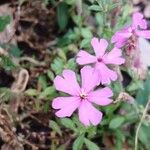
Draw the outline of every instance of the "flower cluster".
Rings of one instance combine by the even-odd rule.
[[[150,30],[147,30],[147,23],[145,19],[144,18],[143,14],[142,14],[138,12],[137,12],[133,14],[132,18],[132,22],[130,26],[126,27],[120,31],[116,32],[112,38],[112,43],[115,43],[115,46],[119,48],[123,46],[127,43],[129,39],[134,39],[136,37],[142,37],[148,39],[150,39]]]
[[[137,12],[135,13],[134,13],[132,17],[132,21],[130,25],[115,33],[111,40],[115,45],[115,47],[121,48],[121,47],[125,46],[125,56],[127,56],[126,59],[126,66],[130,67],[137,68],[137,69],[141,67],[140,53],[139,46],[139,40],[138,42],[139,37],[146,38],[146,39],[150,39],[150,30],[147,30],[148,26],[147,25],[146,19],[145,21],[143,14]]]
[[[107,87],[101,88],[95,90],[96,87],[101,84],[104,85],[110,84],[112,80],[113,81],[117,80],[117,73],[111,68],[115,65],[119,65],[123,64],[126,60],[122,57],[122,53],[120,47],[124,46],[129,39],[135,36],[141,36],[146,38],[150,38],[150,31],[146,30],[147,28],[146,22],[143,18],[143,15],[139,13],[135,13],[133,16],[133,23],[128,27],[120,31],[116,32],[112,39],[112,43],[115,43],[115,47],[112,50],[108,51],[108,42],[104,39],[92,38],[91,42],[95,55],[92,55],[83,50],[78,51],[76,62],[80,65],[91,65],[89,66],[85,66],[80,70],[81,78],[81,84],[78,83],[76,77],[75,72],[71,70],[67,70],[67,69],[62,72],[62,76],[57,75],[54,80],[54,84],[57,90],[71,95],[67,97],[58,97],[53,100],[52,105],[53,108],[59,110],[56,112],[56,116],[61,117],[70,117],[74,111],[78,109],[79,120],[86,126],[93,125],[97,125],[101,122],[102,118],[102,113],[92,105],[95,104],[102,106],[105,106],[111,103],[112,101],[111,97],[114,95],[111,89]]]

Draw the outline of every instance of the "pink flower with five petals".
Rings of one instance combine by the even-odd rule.
[[[131,38],[136,39],[133,37],[142,37],[146,39],[150,39],[150,30],[147,30],[147,23],[145,19],[144,18],[143,14],[142,14],[138,12],[137,12],[133,14],[132,19],[132,24],[130,26],[126,27],[120,31],[117,32],[113,35],[112,39],[112,43],[115,43],[115,46],[119,48],[123,46],[127,43],[129,38]]]
[[[107,88],[98,89],[94,91],[94,89],[98,84],[96,75],[93,68],[89,66],[86,66],[81,69],[81,88],[79,85],[76,79],[76,77],[75,73],[71,70],[64,70],[62,74],[62,76],[56,76],[54,83],[55,86],[58,91],[64,92],[70,95],[71,96],[65,97],[58,97],[53,100],[52,105],[53,108],[59,110],[56,112],[56,116],[61,117],[70,117],[77,108],[78,108],[79,119],[85,126],[89,126],[90,124],[97,125],[101,122],[102,118],[102,113],[93,106],[92,103],[94,103],[98,105],[103,106],[110,104],[113,101],[110,98],[113,94],[110,88],[105,87]]]
[[[98,74],[99,78],[99,83],[105,84],[109,84],[111,81],[115,81],[117,78],[117,73],[114,71],[108,68],[107,65],[111,64],[116,65],[120,65],[124,63],[126,61],[120,56],[122,55],[121,50],[117,48],[113,48],[110,52],[106,52],[106,50],[108,46],[108,42],[104,39],[99,39],[94,37],[91,41],[91,44],[94,50],[96,56],[94,56],[85,51],[81,50],[79,52],[77,55],[77,59],[76,60],[78,64],[82,65],[89,64],[93,64],[94,66],[95,73]]]

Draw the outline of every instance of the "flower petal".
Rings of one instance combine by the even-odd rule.
[[[55,79],[54,80],[54,84],[57,90],[60,91],[67,93],[71,95],[77,95],[79,93],[80,89],[80,88],[76,80],[76,76],[74,72],[71,70],[64,70],[62,74],[63,76],[64,77],[58,76],[57,75]]]
[[[52,107],[55,109],[61,109],[56,112],[56,116],[61,117],[70,117],[75,110],[79,107],[80,103],[80,99],[77,97],[58,97],[54,99],[52,103]]]
[[[85,126],[89,126],[91,124],[95,125],[95,126],[99,124],[101,122],[102,118],[102,113],[92,106],[92,104],[86,100],[85,100],[81,102],[79,109],[79,119]]]
[[[124,46],[126,44],[127,40],[126,39],[122,39],[121,41],[121,39],[115,43],[114,46],[118,48],[120,48]]]
[[[81,72],[82,87],[85,91],[86,92],[88,92],[94,88],[99,84],[99,78],[97,72],[96,74],[93,68],[89,66],[86,66],[82,68],[80,72]]]
[[[142,14],[138,12],[137,12],[133,14],[132,19],[133,21],[132,26],[137,29],[138,27],[138,26],[142,29],[146,29],[147,27],[147,23],[145,19],[142,18],[144,18],[143,14]]]
[[[136,31],[136,33],[137,35],[146,39],[150,39],[150,30],[144,30],[142,31]]]
[[[103,56],[105,52],[107,47],[108,47],[108,42],[104,39],[100,39],[99,41],[99,39],[94,37],[91,41],[91,44],[94,50],[97,57]]]
[[[114,45],[119,48],[125,45],[125,44],[127,40],[132,34],[133,33],[129,32],[129,28],[129,27],[122,30],[115,33],[112,37],[111,42],[116,44]]]
[[[89,96],[89,100],[92,102],[96,103],[98,105],[105,106],[111,103],[112,101],[113,100],[108,97],[110,97],[114,94],[113,93],[111,89],[107,87],[106,88],[100,89],[97,90],[90,93]]]
[[[95,67],[96,70],[99,75],[100,81],[102,84],[110,84],[111,80],[114,81],[117,79],[117,73],[114,71],[109,69],[105,64],[101,63],[97,63]]]
[[[95,63],[97,59],[95,56],[91,55],[85,51],[82,50],[78,52],[80,53],[77,54],[77,60],[76,58],[77,63],[81,65]]]
[[[109,53],[105,55],[104,60],[105,64],[115,64],[120,65],[124,63],[125,61],[125,59],[120,57],[122,54],[121,50],[115,47],[115,48],[112,49]]]

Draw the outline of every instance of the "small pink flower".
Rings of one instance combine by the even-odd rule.
[[[112,38],[112,43],[115,43],[115,46],[119,48],[123,46],[127,43],[128,39],[133,37],[134,40],[134,37],[142,37],[148,39],[150,39],[150,30],[146,30],[147,28],[147,24],[145,19],[144,18],[143,14],[142,14],[138,12],[137,12],[133,14],[132,19],[132,24],[129,26],[125,28],[120,31],[116,32]]]
[[[98,89],[94,91],[93,90],[97,85],[97,78],[96,74],[93,73],[93,68],[89,66],[86,66],[81,69],[81,88],[79,85],[76,79],[76,77],[75,73],[71,70],[64,70],[62,74],[62,78],[61,76],[57,76],[54,81],[54,84],[57,90],[60,91],[64,92],[70,95],[71,96],[65,97],[58,97],[54,99],[52,103],[52,107],[55,109],[60,109],[56,112],[56,116],[61,117],[70,117],[74,111],[78,108],[79,119],[85,126],[89,126],[91,124],[96,125],[100,123],[102,119],[102,112],[98,111],[97,109],[93,107],[92,103],[103,106],[110,104],[113,101],[110,98],[113,94],[110,88],[105,87],[107,88]]]
[[[89,64],[94,64],[95,73],[97,73],[99,77],[99,82],[103,84],[108,84],[112,81],[110,80],[115,81],[117,78],[117,73],[114,71],[108,68],[106,65],[112,64],[119,65],[123,64],[125,61],[121,56],[121,50],[117,48],[113,48],[110,52],[106,52],[106,50],[108,46],[108,42],[104,39],[93,38],[91,41],[91,44],[93,48],[96,55],[96,56],[91,55],[85,51],[81,50],[79,52],[77,55],[77,60],[76,60],[78,64],[82,65]]]

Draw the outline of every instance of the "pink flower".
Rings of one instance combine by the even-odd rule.
[[[96,55],[96,56],[91,55],[85,51],[81,50],[79,52],[77,55],[77,60],[76,60],[78,64],[82,65],[89,64],[94,64],[95,73],[97,73],[99,77],[99,82],[103,84],[108,84],[112,81],[110,80],[115,81],[117,78],[117,73],[114,71],[108,68],[106,65],[112,64],[119,65],[124,63],[125,61],[121,56],[121,50],[117,48],[113,48],[110,52],[106,52],[106,50],[108,46],[108,42],[104,39],[93,38],[91,41],[91,44],[93,48]]]
[[[91,124],[96,125],[100,123],[102,119],[102,112],[98,111],[92,104],[93,103],[103,106],[110,104],[113,101],[109,98],[113,95],[111,89],[107,88],[98,89],[94,91],[93,90],[97,85],[97,78],[96,74],[93,74],[94,69],[89,66],[86,66],[81,69],[81,88],[79,85],[76,79],[76,77],[75,73],[71,70],[64,70],[62,74],[62,78],[61,76],[57,76],[54,81],[54,84],[57,90],[60,91],[64,92],[70,95],[71,96],[65,97],[58,97],[54,99],[52,103],[52,107],[55,109],[60,109],[56,112],[56,116],[61,117],[70,117],[74,111],[78,108],[79,120],[86,126],[90,125]]]
[[[146,30],[147,28],[147,24],[145,19],[144,18],[143,14],[142,14],[138,12],[137,12],[133,14],[132,19],[132,24],[129,26],[123,29],[122,30],[115,33],[112,38],[112,43],[115,43],[115,46],[119,48],[123,46],[127,43],[128,39],[133,37],[133,39],[135,39],[134,37],[142,37],[148,39],[150,39],[150,30]]]

